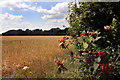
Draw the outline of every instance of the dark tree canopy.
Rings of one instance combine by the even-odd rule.
[[[52,36],[50,35],[57,36],[62,35],[66,35],[67,33],[68,28],[63,29],[57,28],[51,28],[53,29],[43,31],[42,29],[38,29],[32,30],[26,29],[25,31],[21,29],[17,30],[10,30],[4,33],[1,34],[4,36],[38,36],[42,35],[45,36],[43,35],[50,36],[48,35]]]
[[[101,32],[104,32],[104,26],[108,26],[112,24],[112,21],[114,17],[119,23],[120,21],[120,2],[87,2],[85,3],[79,3],[79,5],[71,3],[72,6],[73,4],[72,8],[70,5],[69,7],[70,11],[69,9],[69,15],[68,19],[69,19],[70,26],[74,27],[74,29],[83,30],[83,29],[88,30],[88,28],[93,29],[91,30],[96,30],[100,29]],[[78,34],[80,33],[78,32],[77,32]]]

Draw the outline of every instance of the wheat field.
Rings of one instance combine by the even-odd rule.
[[[58,60],[62,60],[63,57],[67,63],[67,61],[69,58],[68,54],[69,52],[69,51],[65,49],[62,49],[58,46],[59,44],[58,40],[62,39],[63,36],[3,36],[2,39],[2,76],[5,77],[9,77],[13,78],[20,77],[39,78],[37,77],[43,78],[47,76],[50,77],[57,77],[57,76],[53,74],[56,74],[57,67],[56,62]],[[26,69],[24,72],[23,68],[26,66],[29,67],[27,71]]]

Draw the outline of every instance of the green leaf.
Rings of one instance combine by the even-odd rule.
[[[95,58],[96,63],[97,62],[100,62],[101,60],[101,58],[99,57],[97,58]]]
[[[65,67],[63,67],[63,70],[67,71],[68,69]]]
[[[61,72],[61,67],[59,67],[57,71],[58,74],[62,73]]]
[[[97,45],[93,43],[91,44],[95,47],[97,47]]]
[[[86,49],[88,46],[89,45],[85,42],[83,42],[83,47]]]
[[[79,43],[83,43],[83,39],[80,37],[77,38]]]
[[[66,38],[65,41],[69,41],[69,38]]]
[[[62,57],[61,63],[64,63],[64,59]]]
[[[87,55],[89,53],[82,53],[82,55]]]
[[[63,45],[63,42],[62,41],[59,45],[60,47],[62,43]]]
[[[93,67],[94,65],[94,71],[96,71],[99,66],[99,64],[95,63],[94,63]]]
[[[66,49],[65,45],[64,47],[63,45],[62,48]]]
[[[116,65],[120,66],[120,61],[118,61],[117,60]]]
[[[102,37],[98,37],[94,40],[96,41],[100,39]]]
[[[72,58],[74,54],[71,50],[70,55]]]
[[[90,42],[94,41],[93,42],[96,40],[94,38],[90,36],[89,39]]]

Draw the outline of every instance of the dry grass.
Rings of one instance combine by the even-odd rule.
[[[12,37],[14,36],[8,37],[10,36],[5,36],[3,37],[2,38],[2,65],[3,77],[26,77],[24,76],[35,78],[40,77],[44,77],[50,74],[54,77],[56,76],[52,74],[56,74],[57,66],[53,59],[55,59],[59,58],[61,60],[63,58],[67,58],[69,57],[67,53],[69,53],[69,51],[64,49],[59,48],[58,45],[59,44],[58,40],[62,39],[62,36],[29,36],[21,36],[23,37],[16,36]],[[26,74],[25,72],[21,69],[25,66],[26,66],[30,67]]]

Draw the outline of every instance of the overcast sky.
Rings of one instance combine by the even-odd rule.
[[[29,0],[0,0],[0,8],[2,8],[2,10],[0,14],[0,19],[2,22],[2,29],[0,29],[0,33],[5,32],[9,30],[16,29],[24,29],[22,30],[29,29],[31,30],[36,29],[40,29],[47,30],[53,28],[60,27],[58,28],[63,28],[63,24],[64,25],[68,26],[68,24],[66,20],[65,19],[66,15],[67,17],[68,3],[73,0],[45,0],[47,1],[43,0],[35,0],[37,1]]]

